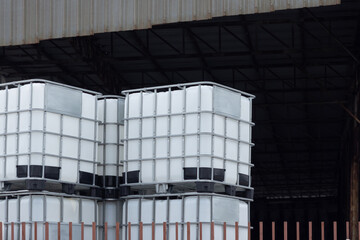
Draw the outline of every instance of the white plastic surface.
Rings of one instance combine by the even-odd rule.
[[[161,92],[142,92],[129,94],[125,101],[125,117],[129,118],[126,122],[125,160],[128,160],[125,171],[133,171],[140,170],[140,182],[147,183],[183,181],[183,167],[209,167],[225,169],[225,184],[236,184],[239,173],[249,175],[250,171],[251,129],[251,99],[236,92],[216,86],[193,86],[182,90],[176,90]]]
[[[15,232],[15,239],[18,239],[19,222],[26,222],[26,239],[33,239],[29,237],[34,233],[34,227],[31,223],[37,221],[38,240],[44,239],[44,222],[50,222],[50,234],[57,234],[56,222],[61,222],[63,224],[67,224],[72,221],[74,225],[73,237],[75,238],[80,236],[76,234],[76,228],[80,229],[79,223],[90,224],[96,220],[95,216],[96,210],[96,200],[87,199],[71,198],[54,196],[38,195],[31,196],[21,196],[16,199],[4,199],[0,200],[0,222],[7,223],[14,222]],[[84,229],[85,239],[90,239],[92,231],[91,227],[86,226]],[[3,237],[7,236],[9,240],[11,236],[10,224],[6,233],[6,227],[3,227]],[[64,236],[68,236],[68,227],[62,227],[62,233]]]
[[[210,239],[211,230],[210,223],[215,221],[215,239],[222,239],[223,235],[223,223],[227,222],[227,239],[234,239],[235,233],[235,222],[239,223],[239,239],[247,239],[248,210],[248,206],[245,202],[231,198],[216,196],[189,196],[184,198],[184,203],[179,199],[162,200],[134,199],[129,199],[124,202],[123,207],[123,224],[131,223],[131,235],[133,239],[138,239],[139,230],[137,225],[140,221],[143,222],[143,240],[150,240],[152,231],[151,224],[155,219],[155,239],[163,239],[163,228],[162,223],[167,222],[169,233],[169,240],[176,240],[176,222],[179,222],[178,236],[181,240],[181,230],[185,236],[187,236],[187,227],[181,228],[181,222],[191,222],[190,227],[190,238],[196,240],[198,225],[202,221],[203,235],[203,239]],[[122,227],[123,239],[126,239],[125,236],[126,227]]]
[[[16,165],[41,165],[61,167],[60,174],[60,180],[74,182],[78,182],[78,172],[83,171],[93,173],[96,160],[97,140],[96,103],[96,96],[68,88],[45,83],[30,83],[15,87],[0,90],[0,134],[7,134],[0,137],[0,180],[9,179],[16,179]],[[53,92],[57,89],[66,92],[66,96],[61,94],[54,99],[49,89],[54,87]],[[68,100],[62,101],[61,97],[68,98],[72,95],[77,96],[77,101],[70,104]],[[85,160],[90,162],[79,161],[75,159]],[[73,117],[66,114],[74,114]],[[3,170],[6,163],[6,171]],[[80,117],[89,118],[87,119],[81,119]],[[50,112],[57,110],[60,112]]]
[[[123,98],[107,98],[105,95],[103,99],[98,100],[98,118],[101,123],[99,129],[99,134],[98,134],[100,143],[98,147],[98,162],[103,165],[98,167],[98,175],[115,176],[121,176],[123,171],[123,167],[122,163],[124,152],[123,140],[124,134],[124,127],[122,118],[124,109],[122,108],[124,100]]]

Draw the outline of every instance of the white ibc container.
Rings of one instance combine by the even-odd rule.
[[[129,235],[128,227],[128,223],[131,222],[131,237],[135,239],[139,238],[139,223],[143,222],[143,240],[151,240],[152,232],[152,222],[155,222],[155,239],[163,239],[163,223],[166,222],[167,226],[167,239],[172,240],[176,240],[176,223],[178,223],[178,239],[186,239],[187,233],[187,222],[190,222],[190,239],[197,239],[200,233],[200,221],[202,224],[202,239],[211,239],[211,223],[214,222],[214,239],[223,239],[223,225],[226,221],[226,239],[231,240],[235,239],[235,227],[237,221],[239,229],[239,239],[247,239],[247,229],[249,218],[249,207],[247,203],[238,199],[234,198],[216,195],[201,195],[169,197],[165,199],[142,197],[125,199],[123,207],[123,224],[122,235],[123,239],[127,239]]]
[[[118,200],[108,200],[104,201],[98,202],[98,225],[103,227],[98,231],[98,240],[99,240],[105,239],[105,235],[104,228],[106,222],[107,224],[107,235],[108,239],[116,239],[116,223],[121,223],[122,212],[122,208],[123,206],[122,201]]]
[[[64,181],[62,182],[93,184],[93,178],[96,173],[97,147],[97,93],[43,80],[34,79],[25,81],[9,83],[0,85],[0,181],[7,181],[28,178],[41,178]]]
[[[3,222],[3,239],[11,239],[11,223],[14,222],[14,239],[19,239],[22,234],[22,230],[20,225],[23,221],[26,225],[25,230],[26,239],[33,239],[34,235],[34,222],[37,222],[37,232],[38,240],[45,239],[45,222],[49,222],[49,236],[57,236],[57,225],[59,221],[61,224],[61,234],[64,239],[68,239],[69,233],[68,223],[72,221],[73,227],[73,239],[80,239],[81,229],[81,222],[84,222],[84,239],[91,239],[92,229],[92,222],[96,222],[97,206],[97,200],[89,198],[78,198],[73,196],[63,195],[53,195],[49,193],[13,193],[11,194],[2,194],[0,197],[0,222]]]
[[[187,180],[208,180],[221,182],[232,185],[250,186],[251,148],[251,129],[253,125],[251,121],[252,103],[253,96],[222,85],[206,82],[131,90],[122,92],[126,95],[125,104],[125,153],[124,167],[126,183],[172,183]]]
[[[101,96],[98,101],[98,118],[100,122],[99,127],[99,133],[98,160],[99,164],[97,169],[99,178],[99,185],[106,187],[118,187],[120,182],[122,184],[123,160],[123,152],[124,148],[123,144],[124,130],[124,98],[119,96]]]

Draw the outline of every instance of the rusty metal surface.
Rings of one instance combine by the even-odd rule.
[[[279,10],[332,5],[339,4],[341,0],[105,0],[16,0],[12,1],[6,0],[0,0],[0,46],[5,46],[38,43],[40,40],[90,35],[97,33],[151,28],[153,25],[210,19],[216,17],[267,12]]]

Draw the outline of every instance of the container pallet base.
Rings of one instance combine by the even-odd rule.
[[[253,188],[249,187],[231,185],[227,185],[220,183],[215,182],[199,181],[194,182],[169,183],[159,184],[129,184],[120,186],[119,192],[119,196],[135,195],[137,194],[146,195],[166,193],[182,193],[186,192],[209,193],[214,193],[245,198],[251,200],[253,199],[254,192]]]
[[[53,180],[35,179],[16,179],[18,180],[13,180],[0,182],[0,191],[16,191],[20,190],[43,191],[48,191],[69,194],[73,194],[85,196],[98,197],[103,197],[103,189],[97,186],[91,186],[84,184],[80,184],[66,183]]]

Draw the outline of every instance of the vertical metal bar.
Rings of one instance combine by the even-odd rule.
[[[57,230],[58,236],[58,240],[61,240],[61,226],[59,221],[57,224],[57,228],[58,232]]]
[[[350,237],[350,230],[349,227],[350,229],[349,225],[350,225],[348,220],[347,222],[346,220],[346,239],[349,239]]]
[[[214,222],[211,222],[211,240],[214,240],[215,236],[214,238]]]
[[[116,240],[120,240],[120,224],[118,221],[116,224]]]
[[[308,224],[309,236],[308,234],[309,238],[307,239],[312,240],[312,223],[310,220]]]
[[[202,240],[202,222],[198,223],[200,224],[200,230],[199,228],[200,234],[199,232],[200,238],[200,240]]]
[[[325,239],[324,226],[324,222],[321,222],[321,240],[324,240]]]
[[[81,240],[84,240],[84,222],[81,222]]]
[[[23,222],[21,223],[22,227],[22,240],[25,240],[26,238],[26,227],[25,222]]]
[[[131,222],[128,222],[128,240],[131,240]]]
[[[300,223],[298,222],[296,222],[296,240],[300,240]]]
[[[287,221],[285,221],[284,224],[284,240],[287,240],[288,238],[288,232]]]
[[[251,240],[251,224],[252,223],[248,222],[248,240]]]
[[[167,234],[166,236],[167,231],[166,226],[166,222],[163,222],[163,240],[166,240],[167,238]]]
[[[108,224],[109,223],[105,222],[104,231],[105,237],[104,235],[104,240],[107,240],[108,238]]]
[[[178,240],[178,222],[176,222],[176,240]]]
[[[92,240],[96,240],[96,224],[94,221],[92,224]]]
[[[69,240],[72,240],[72,222],[69,222]]]
[[[139,240],[143,240],[143,222],[140,222],[139,231]]]
[[[47,221],[45,224],[45,240],[49,240],[49,224]]]
[[[333,240],[337,240],[337,223],[335,220],[333,223]]]
[[[187,240],[190,240],[190,222],[187,222]]]
[[[14,240],[14,222],[11,222],[11,240]]]
[[[239,240],[239,229],[238,222],[235,222],[235,240]]]
[[[261,220],[259,223],[259,240],[263,240],[263,223]]]
[[[272,240],[275,240],[275,222],[272,222]]]
[[[224,222],[223,225],[223,239],[226,240],[226,222]]]
[[[152,222],[152,240],[155,240],[155,222]]]

